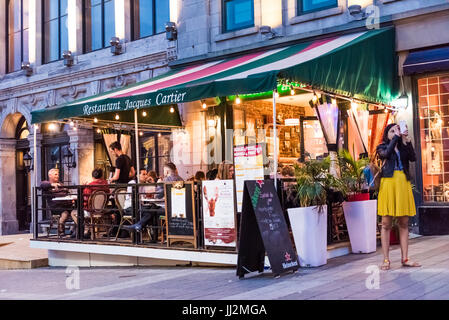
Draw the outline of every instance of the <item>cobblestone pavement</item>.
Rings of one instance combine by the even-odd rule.
[[[328,264],[319,268],[301,269],[296,274],[287,274],[275,279],[269,271],[240,280],[236,277],[234,268],[165,267],[131,268],[80,268],[79,271],[65,268],[45,268],[26,270],[0,270],[0,299],[50,299],[54,300],[99,299],[111,299],[206,300],[263,300],[280,299],[284,300],[321,299],[440,299],[449,300],[449,236],[437,236],[433,237],[421,237],[410,240],[410,257],[424,266],[420,268],[405,268],[400,266],[400,248],[393,245],[390,258],[392,262],[391,271],[381,271],[376,267],[382,262],[382,255],[379,247],[376,253],[361,255],[349,255],[329,260]]]

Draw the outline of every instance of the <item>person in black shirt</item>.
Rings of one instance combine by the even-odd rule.
[[[111,150],[117,157],[115,165],[115,171],[114,175],[109,182],[113,182],[127,184],[135,175],[135,170],[131,162],[131,160],[127,155],[123,153],[121,145],[118,141],[112,143],[109,147]]]

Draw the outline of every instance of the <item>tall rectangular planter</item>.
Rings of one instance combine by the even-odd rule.
[[[318,267],[327,263],[327,206],[323,206],[323,212],[318,213],[318,207],[304,207],[287,209],[296,248],[301,267]]]
[[[363,201],[343,202],[343,208],[347,227],[353,253],[368,253],[375,252],[377,247],[376,235],[377,213],[377,200],[365,200]]]

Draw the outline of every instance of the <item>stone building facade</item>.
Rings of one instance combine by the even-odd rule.
[[[33,136],[31,126],[31,111],[58,105],[152,78],[173,68],[200,61],[252,51],[265,47],[275,47],[323,36],[364,29],[393,25],[396,30],[396,47],[399,63],[399,74],[402,74],[402,65],[410,51],[449,44],[449,2],[445,0],[336,0],[335,5],[306,13],[299,13],[300,0],[252,0],[252,25],[226,32],[224,24],[224,8],[233,0],[169,0],[169,20],[176,23],[178,36],[176,41],[167,41],[165,31],[133,42],[132,29],[131,0],[113,0],[115,5],[115,34],[123,43],[122,54],[113,55],[108,47],[88,53],[83,52],[84,29],[83,24],[83,0],[68,0],[69,48],[74,56],[74,64],[69,67],[65,66],[62,59],[49,63],[43,63],[44,34],[42,0],[23,0],[29,4],[29,43],[27,47],[32,74],[28,76],[24,70],[7,73],[7,29],[3,27],[7,20],[7,10],[0,9],[0,154],[0,234],[16,233],[19,229],[17,210],[18,186],[16,182],[17,152],[17,127],[23,116],[29,125],[28,146],[33,151]],[[72,183],[79,183],[86,180],[93,166],[94,146],[92,128],[86,126],[76,131],[65,129],[71,149],[75,151],[76,161],[79,165],[71,171]],[[412,131],[416,110],[413,87],[415,81],[410,77],[404,77],[404,90],[409,96],[409,107],[403,117],[407,120]],[[185,119],[194,119],[199,127],[204,122],[197,113],[201,108],[200,103],[188,103],[180,106]],[[365,17],[358,19],[349,13],[348,7],[359,3],[365,12]],[[36,155],[39,164],[42,159],[41,149],[45,136],[38,131]],[[273,33],[261,34],[261,26],[270,26]],[[203,152],[194,149],[195,143],[191,143],[191,155]],[[37,170],[37,181],[43,180],[42,171]],[[188,123],[188,130],[197,130]],[[410,132],[418,139],[418,132]],[[32,179],[28,179],[28,184],[33,184]]]

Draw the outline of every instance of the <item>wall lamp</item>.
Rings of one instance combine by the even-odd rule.
[[[119,38],[120,37],[112,37],[110,41],[111,49],[111,53],[115,54],[113,55],[118,55],[122,53],[122,44]]]
[[[351,16],[357,20],[361,20],[366,18],[367,17],[366,10],[364,9],[359,5],[352,5],[348,7],[348,11]]]
[[[63,52],[63,56],[62,54],[64,61],[64,65],[68,67],[72,66],[74,63],[74,58],[72,52],[68,50],[64,51]]]
[[[21,64],[21,69],[25,71],[26,76],[31,76],[33,72],[33,68],[31,66],[30,62],[26,61],[23,61]]]
[[[32,169],[33,171],[32,165],[32,161],[33,159],[29,153],[30,152],[28,152],[23,155],[23,158],[25,170],[28,174]]]
[[[73,154],[70,149],[71,148],[67,148],[65,153],[63,155],[66,161],[66,164],[68,168],[76,168],[76,163],[74,159],[73,158]]]
[[[166,39],[172,41],[177,39],[177,31],[176,24],[173,22],[167,22],[165,26],[166,34]]]
[[[272,36],[268,39],[273,39],[278,37],[282,37],[283,36],[278,34],[273,30],[272,30],[271,26],[265,25],[264,25],[259,28],[259,32],[263,35],[266,35],[270,34]]]

